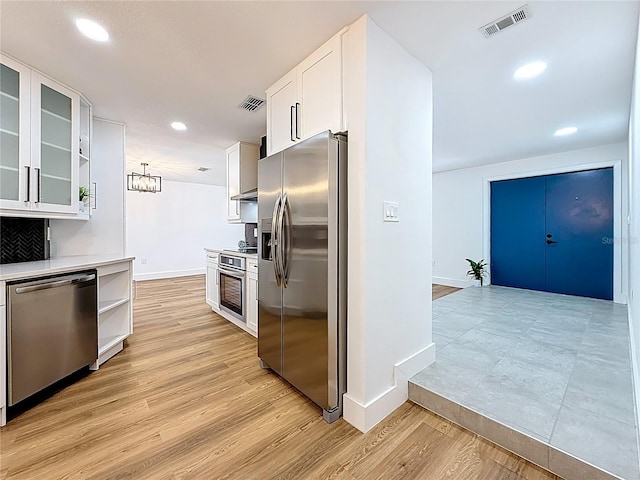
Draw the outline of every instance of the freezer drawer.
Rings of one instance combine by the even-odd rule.
[[[7,333],[8,405],[12,406],[72,373],[96,361],[98,354],[97,327],[97,284],[95,271],[90,271],[7,285],[8,302]]]

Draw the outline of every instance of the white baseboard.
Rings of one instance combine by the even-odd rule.
[[[636,425],[640,425],[639,421],[640,421],[640,367],[638,355],[639,353],[636,348],[635,337],[635,332],[636,328],[633,321],[630,305],[627,306],[630,338],[630,348],[632,368],[632,373],[634,386],[633,391],[636,408]],[[640,459],[640,443],[638,443],[637,447]]]
[[[170,271],[158,272],[144,273],[138,274],[134,273],[133,277],[134,281],[140,281],[160,279],[188,276],[197,275],[204,275],[206,272],[206,268],[197,268],[199,269],[183,270]]]
[[[343,415],[346,421],[364,433],[370,430],[405,402],[408,398],[408,380],[414,375],[431,364],[435,361],[435,344],[431,344],[394,366],[394,385],[390,387],[384,392],[365,404],[351,397],[346,393],[343,397]]]
[[[432,279],[432,283],[437,284],[454,287],[461,288],[465,288],[471,286],[471,282],[467,280],[462,280],[444,277],[437,277],[433,276]]]

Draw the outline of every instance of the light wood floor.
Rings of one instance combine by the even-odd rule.
[[[558,478],[429,412],[408,402],[368,433],[362,434],[341,419],[330,426],[323,421],[317,408],[278,377],[258,368],[255,339],[215,314],[205,305],[203,276],[138,283],[135,305],[135,332],[124,351],[94,372],[19,416],[0,431],[0,479],[205,479],[376,479],[551,479]]]
[[[460,288],[453,287],[436,284],[432,284],[432,301],[455,292],[456,291],[460,290]]]

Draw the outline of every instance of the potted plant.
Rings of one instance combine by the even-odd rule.
[[[89,198],[89,192],[88,188],[82,186],[80,187],[79,188],[79,210],[80,212],[84,212],[85,204],[85,200]]]
[[[470,269],[467,273],[467,275],[473,277],[473,285],[477,287],[481,287],[483,283],[483,278],[486,274],[485,268],[486,264],[483,259],[477,262],[470,259],[466,259],[470,266]]]

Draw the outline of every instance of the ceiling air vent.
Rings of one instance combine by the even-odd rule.
[[[265,100],[249,95],[239,106],[239,108],[244,109],[250,111],[255,111],[259,109],[265,102]]]
[[[529,10],[528,5],[525,5],[505,16],[494,21],[480,28],[481,33],[482,33],[486,39],[492,36],[511,26],[521,22],[531,17],[531,13]]]
[[[200,167],[199,166],[198,171],[203,172],[205,172],[211,170],[211,168],[205,167]]]

